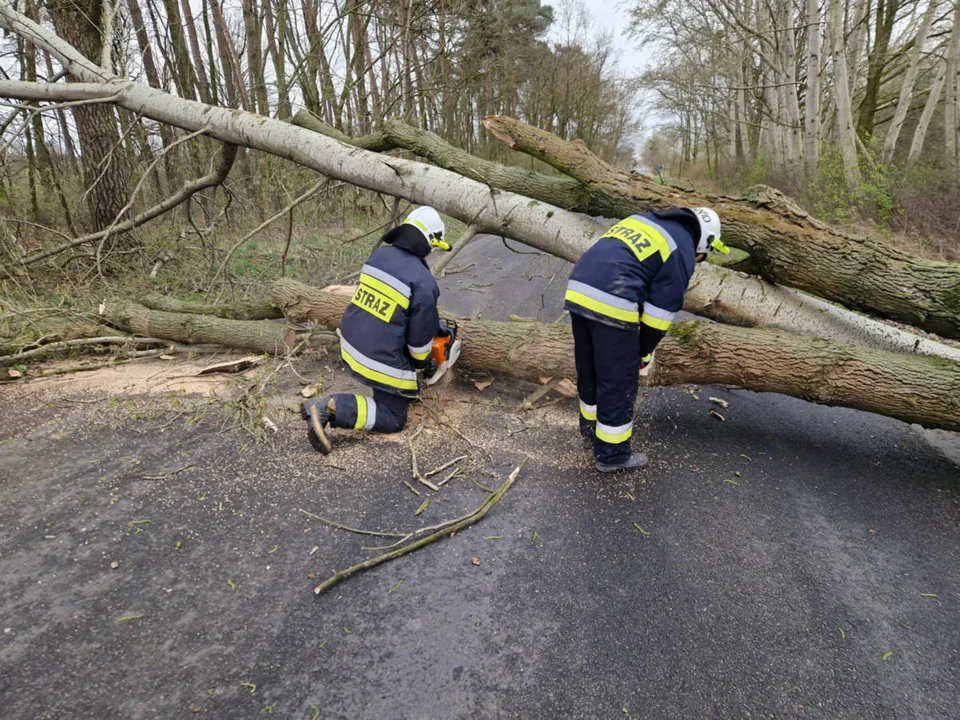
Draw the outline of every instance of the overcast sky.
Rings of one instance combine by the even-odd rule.
[[[635,75],[642,71],[646,63],[644,55],[626,49],[630,45],[627,35],[627,25],[629,21],[628,8],[634,3],[630,0],[542,0],[543,4],[554,6],[555,23],[551,36],[561,30],[557,27],[565,5],[583,6],[591,19],[590,34],[595,35],[606,31],[612,33],[615,46],[623,51],[619,55],[619,67],[624,74]]]
[[[638,53],[627,32],[629,17],[628,8],[639,0],[540,0],[545,4],[553,6],[555,21],[548,35],[548,42],[555,43],[562,40],[566,31],[564,27],[565,7],[569,5],[585,8],[590,20],[587,34],[592,37],[608,31],[612,36],[614,45],[620,51],[617,55],[619,72],[626,77],[639,75],[646,67],[649,57],[645,52]],[[635,146],[639,148],[656,125],[663,121],[654,114],[649,112],[636,118],[641,124],[641,129],[633,140]]]

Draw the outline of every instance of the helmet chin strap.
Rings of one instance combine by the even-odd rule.
[[[719,238],[713,238],[708,242],[710,248],[724,255],[729,255],[730,251],[729,247],[724,244]]]

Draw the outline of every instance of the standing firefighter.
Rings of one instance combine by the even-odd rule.
[[[681,306],[696,263],[705,259],[709,251],[730,252],[720,240],[720,221],[716,212],[708,208],[673,208],[667,211],[636,214],[615,224],[580,258],[572,270],[565,297],[565,307],[571,314],[580,409],[580,433],[586,438],[592,437],[597,471],[635,470],[647,465],[647,457],[631,450],[632,423],[640,375],[649,371],[656,346],[663,337]]]
[[[341,355],[352,375],[372,389],[372,396],[341,393],[302,403],[302,415],[308,422],[308,438],[317,451],[326,454],[332,449],[327,426],[390,433],[400,431],[406,425],[408,398],[418,396],[418,370],[426,384],[434,382],[457,357],[448,354],[455,345],[455,331],[438,318],[439,288],[424,259],[435,246],[449,251],[450,245],[443,240],[444,224],[436,210],[430,207],[420,207],[411,212],[401,225],[387,232],[382,239],[383,245],[373,252],[361,270],[358,288],[340,321]]]

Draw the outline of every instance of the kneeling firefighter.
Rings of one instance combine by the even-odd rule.
[[[703,261],[711,251],[730,253],[721,240],[720,219],[714,210],[707,208],[676,208],[637,214],[618,222],[582,255],[572,270],[565,297],[565,307],[570,313],[574,339],[580,414],[580,434],[591,439],[598,471],[636,470],[648,464],[646,456],[631,451],[632,425],[640,376],[649,373],[657,343],[665,336],[676,312],[682,308],[684,296],[697,263]]]
[[[457,358],[459,350],[455,324],[442,321],[438,315],[439,288],[425,261],[434,246],[449,251],[450,246],[443,238],[445,225],[435,209],[424,206],[412,211],[401,225],[387,232],[382,239],[382,246],[374,251],[362,268],[358,288],[340,322],[341,354],[351,374],[362,383],[372,388],[372,396],[343,393],[305,401],[302,405],[302,415],[308,422],[308,438],[317,451],[326,454],[332,449],[328,427],[391,433],[401,431],[406,424],[408,399],[419,395],[418,381],[428,385],[433,384]]]

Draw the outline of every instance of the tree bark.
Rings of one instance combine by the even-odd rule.
[[[940,63],[938,72],[933,83],[930,88],[928,97],[915,131],[908,156],[908,161],[913,162],[918,159],[922,151],[927,133],[937,107],[939,103],[946,77],[947,61]]]
[[[261,39],[262,28],[261,17],[255,0],[242,0],[241,5],[244,22],[246,39],[247,70],[249,93],[255,103],[255,111],[262,115],[269,115],[269,109],[266,84],[263,65],[263,55]]]
[[[869,142],[874,129],[874,123],[883,76],[888,60],[888,54],[891,37],[901,6],[901,0],[877,0],[873,30],[873,45],[868,56],[868,67],[866,83],[858,110],[857,133],[865,143]]]
[[[212,343],[234,348],[247,349],[270,354],[283,354],[292,350],[296,344],[296,336],[293,329],[283,324],[269,320],[231,320],[211,316],[151,310],[137,303],[123,300],[105,302],[100,313],[103,320],[116,327],[137,334],[168,339],[187,344],[197,344]]]
[[[164,0],[164,8],[171,40],[176,72],[176,85],[182,97],[192,100],[196,99],[196,81],[193,65],[190,58],[187,42],[179,7],[178,0]]]
[[[278,319],[285,317],[282,312],[276,305],[266,300],[256,301],[243,301],[229,305],[225,304],[211,304],[179,300],[155,293],[147,292],[136,299],[145,307],[152,310],[159,310],[172,313],[206,315],[227,319],[240,320],[255,320]]]
[[[199,96],[200,100],[207,103],[215,102],[211,93],[210,82],[205,69],[205,59],[200,47],[195,18],[189,0],[181,0],[184,23],[184,28],[194,60],[193,65],[196,71]],[[139,0],[129,0],[130,4],[134,5]]]
[[[960,363],[940,358],[920,357],[848,346],[771,330],[741,328],[703,321],[677,322],[658,347],[654,373],[646,379],[645,385],[671,385],[693,383],[736,386],[763,392],[776,392],[827,405],[850,407],[932,427],[960,431]],[[460,365],[537,382],[544,376],[576,378],[572,338],[569,327],[556,324],[460,320],[462,347]],[[350,299],[327,293],[288,279],[280,279],[269,287],[270,298],[293,323],[314,320],[336,328]]]
[[[819,164],[819,150],[821,142],[820,131],[820,74],[822,38],[819,4],[818,0],[805,0],[805,6],[807,29],[807,49],[804,127],[804,163],[808,179],[813,180]]]
[[[289,80],[286,74],[287,28],[287,15],[286,0],[279,0],[275,10],[273,0],[267,0],[264,4],[264,17],[267,35],[267,48],[274,66],[277,89],[277,117],[282,120],[288,120],[291,116],[291,104],[289,94]]]
[[[832,61],[834,76],[834,93],[837,116],[838,138],[847,188],[851,194],[856,195],[861,192],[861,179],[856,150],[856,132],[854,128],[848,76],[847,58],[845,53],[843,0],[828,0],[830,5],[828,27],[831,41]]]

